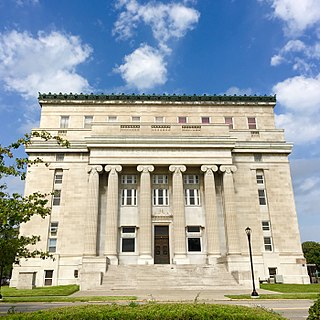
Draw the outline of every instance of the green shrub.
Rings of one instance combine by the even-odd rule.
[[[320,320],[320,294],[318,298],[315,302],[309,309],[309,315],[307,319],[308,320]]]
[[[30,313],[24,313],[8,315],[5,319],[36,320],[59,320],[66,319],[70,320],[74,319],[91,320],[91,319],[98,320],[160,320],[203,320],[207,319],[224,320],[279,320],[284,318],[279,315],[260,308],[252,308],[240,306],[200,304],[160,304],[152,303],[150,304],[130,306],[110,305],[93,305],[69,307],[61,308]]]

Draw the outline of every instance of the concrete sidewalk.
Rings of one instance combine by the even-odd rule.
[[[227,295],[250,294],[252,290],[246,289],[240,289],[238,288],[233,290],[229,288],[228,289],[202,290],[201,289],[195,290],[189,290],[173,289],[167,290],[154,288],[156,289],[140,290],[121,290],[99,291],[78,291],[71,296],[136,296],[138,301],[153,301],[172,302],[177,301],[192,302],[196,301],[201,302],[226,301],[230,299],[224,296]],[[274,292],[260,289],[257,291],[261,294],[277,294]]]

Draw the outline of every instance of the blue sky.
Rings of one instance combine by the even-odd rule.
[[[276,123],[279,128],[286,128],[286,140],[295,144],[293,153],[290,157],[297,209],[302,241],[311,240],[320,242],[320,216],[318,201],[320,197],[320,67],[320,0],[198,0],[154,1],[132,0],[53,0],[0,0],[0,144],[7,144],[39,124],[40,109],[37,103],[38,92],[66,92],[123,93],[230,94],[277,94]],[[10,189],[21,188],[20,182],[11,180]]]

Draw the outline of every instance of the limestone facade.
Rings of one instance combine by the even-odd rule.
[[[249,280],[250,269],[247,237],[244,229],[249,226],[252,230],[252,246],[255,275],[262,280],[278,275],[286,283],[305,283],[309,281],[301,248],[288,157],[293,146],[285,141],[283,130],[275,128],[274,119],[275,96],[190,96],[100,95],[65,95],[43,94],[38,97],[41,108],[40,127],[34,130],[44,130],[67,139],[71,143],[69,148],[59,147],[55,142],[35,139],[27,149],[30,159],[40,157],[45,162],[28,168],[25,193],[35,192],[54,193],[48,204],[52,207],[52,214],[44,219],[36,217],[21,227],[21,234],[37,234],[42,238],[36,247],[53,253],[55,260],[28,259],[14,269],[11,285],[16,287],[24,274],[36,273],[32,280],[36,286],[59,285],[92,281],[99,284],[109,265],[148,265],[159,264],[188,265],[224,265],[240,284]]]

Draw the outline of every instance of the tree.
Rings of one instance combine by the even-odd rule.
[[[24,146],[28,146],[34,138],[38,138],[46,140],[54,139],[60,145],[68,147],[69,143],[58,136],[53,136],[46,132],[42,131],[24,135],[24,137],[4,148],[0,143],[0,299],[2,298],[1,291],[1,281],[4,275],[7,275],[13,263],[18,264],[21,258],[26,258],[37,257],[46,258],[50,254],[35,249],[31,249],[28,245],[35,245],[41,238],[35,235],[27,236],[23,236],[19,235],[19,228],[21,224],[30,220],[32,216],[38,215],[43,218],[50,214],[50,209],[47,205],[48,201],[48,194],[42,194],[37,192],[26,196],[23,196],[17,193],[10,194],[7,190],[7,184],[4,180],[11,176],[20,177],[23,181],[25,178],[26,167],[43,161],[38,158],[31,161],[26,158],[16,157],[14,152]]]
[[[302,246],[303,252],[308,264],[316,264],[318,272],[319,270],[320,272],[320,243],[318,242],[311,241],[307,241],[303,243],[302,242]]]

